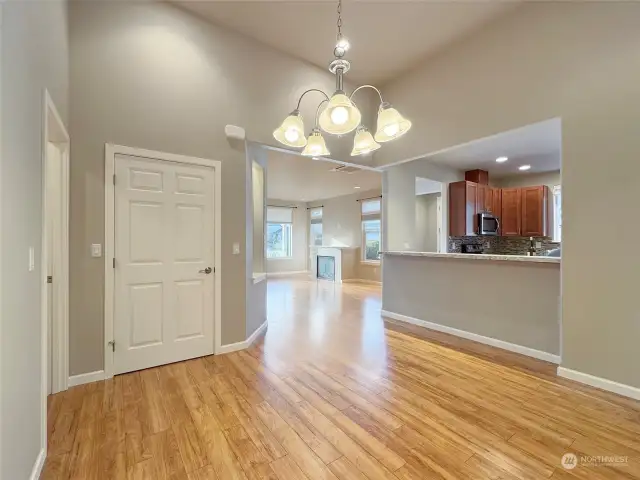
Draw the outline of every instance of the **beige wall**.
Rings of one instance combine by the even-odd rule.
[[[272,206],[297,206],[292,211],[293,220],[292,233],[292,259],[267,259],[266,262],[267,273],[278,273],[307,271],[308,248],[309,242],[309,221],[306,203],[292,201],[272,199],[267,199],[267,205]]]
[[[42,156],[43,90],[48,89],[66,125],[68,117],[68,66],[67,5],[58,1],[2,2],[1,47],[1,93],[0,209],[0,298],[0,478],[8,480],[29,478],[41,448],[41,407],[42,403],[41,390],[42,369],[41,342],[42,338],[40,302],[43,275],[41,271],[42,205]],[[35,249],[35,270],[29,273],[27,262],[29,245]]]
[[[299,94],[311,87],[332,91],[335,80],[330,73],[284,55],[254,41],[203,21],[171,5],[157,2],[73,2],[70,8],[72,165],[71,170],[70,347],[70,373],[74,375],[103,369],[103,320],[104,260],[89,257],[89,244],[104,242],[104,142],[222,160],[222,344],[244,341],[247,332],[246,300],[251,297],[246,285],[247,250],[243,248],[240,255],[232,255],[232,243],[237,242],[246,247],[246,153],[229,148],[224,132],[226,123],[245,127],[250,140],[273,143],[272,131],[295,105]],[[310,100],[303,103],[302,112],[306,119],[313,118],[316,105]],[[331,150],[338,155],[345,142],[338,141]]]
[[[560,264],[500,261],[384,255],[384,267],[383,310],[522,346],[555,355],[559,355],[560,345],[559,312],[560,280]]]
[[[497,179],[491,183],[496,187],[506,188],[511,187],[520,187],[544,185],[548,186],[552,188],[557,185],[561,185],[561,176],[560,171],[548,172],[536,174],[523,174]]]
[[[380,196],[383,189],[376,189],[312,202],[308,202],[308,207],[323,206],[323,245],[333,245],[357,247],[361,248],[362,238],[362,229],[361,204],[356,200]],[[356,265],[355,274],[360,279],[375,281],[380,281],[381,267],[377,264],[365,264],[358,261]],[[359,248],[357,254],[359,260],[362,254]]]
[[[413,121],[414,128],[400,141],[392,142],[379,151],[375,161],[381,164],[413,157],[543,120],[560,117],[562,122],[562,167],[563,213],[568,220],[563,227],[562,290],[562,354],[564,367],[637,387],[640,383],[638,339],[640,335],[636,289],[640,261],[623,249],[603,249],[599,237],[593,235],[593,218],[606,218],[608,242],[615,245],[626,244],[630,238],[640,238],[640,223],[630,220],[637,216],[636,192],[640,184],[640,137],[637,132],[640,121],[640,64],[637,47],[640,43],[640,4],[636,2],[529,2],[470,37],[456,44],[414,71],[385,86],[385,99],[403,105],[403,113]],[[606,201],[594,192],[606,192]]]

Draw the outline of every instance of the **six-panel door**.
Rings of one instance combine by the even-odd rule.
[[[116,343],[114,358],[114,374],[122,373],[201,356],[212,354],[214,349],[214,273],[205,273],[214,263],[214,169],[206,167],[180,164],[147,158],[116,155],[115,215],[115,273],[114,336]]]

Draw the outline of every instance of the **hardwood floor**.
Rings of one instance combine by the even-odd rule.
[[[296,480],[313,479],[377,480],[452,479],[640,479],[640,403],[557,378],[551,365],[442,334],[383,323],[380,316],[380,287],[350,284],[318,283],[299,278],[268,281],[269,329],[264,339],[247,351],[197,359],[125,375],[107,381],[77,387],[49,398],[49,452],[42,479]],[[578,466],[568,471],[561,466],[561,457],[568,452],[578,454]]]

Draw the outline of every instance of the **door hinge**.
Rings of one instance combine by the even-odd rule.
[[[115,341],[113,340],[107,343],[109,344],[107,345],[111,346],[112,350],[112,352],[115,352]]]
[[[116,183],[116,176],[114,173],[113,178],[113,184],[115,187]]]
[[[116,268],[116,260],[114,257],[113,260],[112,264],[114,269]]]
[[[52,284],[53,282],[53,276],[47,276],[47,282],[48,284]]]

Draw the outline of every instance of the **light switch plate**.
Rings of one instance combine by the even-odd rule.
[[[240,254],[240,246],[239,242],[235,242],[233,245],[233,254],[236,255]]]
[[[102,256],[102,245],[100,244],[92,244],[91,247],[91,256],[94,257],[98,258]]]

